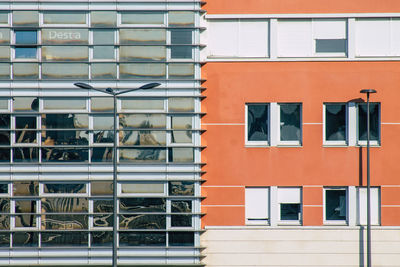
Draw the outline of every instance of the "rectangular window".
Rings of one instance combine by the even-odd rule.
[[[146,24],[151,25],[155,24],[157,25],[164,24],[164,14],[161,12],[122,12],[121,15],[121,24]]]
[[[191,59],[192,57],[192,30],[188,29],[172,29],[171,32],[171,58],[182,59]]]
[[[279,216],[279,221],[287,223],[293,223],[297,224],[300,223],[301,217],[301,188],[278,188],[278,194]]]
[[[360,225],[366,225],[367,223],[367,188],[365,187],[358,187],[357,190],[357,202],[358,218],[357,223]],[[371,224],[374,225],[379,225],[380,223],[380,192],[379,188],[375,187],[372,187],[370,193],[371,193],[370,197],[371,201]]]
[[[347,138],[347,105],[344,103],[326,103],[324,107],[325,107],[325,120],[324,135],[324,139],[326,143],[339,144],[346,144]]]
[[[15,34],[15,53],[14,58],[17,59],[36,59],[37,57],[37,31],[23,30],[19,30],[14,32]]]
[[[245,189],[245,208],[246,224],[253,224],[264,225],[269,224],[269,188],[265,187],[250,187]]]
[[[263,144],[268,145],[269,141],[269,120],[270,122],[269,114],[269,104],[259,103],[261,104],[246,104],[246,122],[247,127],[246,134],[246,144],[256,144],[258,145]]]
[[[229,20],[217,20],[209,22],[209,35],[208,39],[209,43],[208,47],[209,51],[209,56],[216,57],[269,57],[269,21],[266,19],[262,20],[256,19],[231,19]]]
[[[325,190],[325,206],[324,219],[326,222],[337,223],[342,224],[347,222],[347,190],[340,188],[330,188]]]
[[[280,139],[281,143],[286,144],[290,144],[297,145],[301,143],[302,136],[301,131],[302,116],[301,111],[301,103],[285,103],[283,104],[279,104],[280,108]]]
[[[379,103],[370,103],[370,139],[373,143],[377,144],[379,142],[380,138],[380,107]],[[364,142],[367,141],[367,115],[368,117],[367,110],[367,105],[368,104],[364,103],[358,105],[358,141]]]

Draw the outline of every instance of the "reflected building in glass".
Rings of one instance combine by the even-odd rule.
[[[79,2],[57,1],[32,1],[28,3],[5,1],[0,3],[0,249],[0,265],[111,265],[113,203],[112,198],[113,158],[113,99],[96,91],[85,91],[73,86],[73,82],[86,82],[97,88],[130,89],[152,82],[162,83],[155,89],[134,91],[120,96],[117,103],[118,147],[118,262],[125,265],[139,265],[143,264],[196,266],[200,265],[200,188],[201,178],[200,137],[201,97],[200,60],[200,26],[201,2],[196,0],[172,1],[122,1],[84,0]]]

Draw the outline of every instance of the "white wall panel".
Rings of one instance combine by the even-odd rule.
[[[311,20],[301,20],[296,19],[292,20],[278,20],[278,57],[308,57],[312,56],[312,45],[313,47],[312,33]]]
[[[365,188],[357,188],[357,195],[358,219],[358,223],[362,225],[366,225],[367,223],[367,189]],[[379,217],[380,211],[380,203],[379,188],[371,188],[371,224],[375,225],[379,225],[380,221],[379,222],[380,215]]]
[[[356,56],[390,56],[390,45],[391,41],[390,32],[390,19],[388,18],[383,19],[377,18],[372,19],[360,19],[356,21]]]

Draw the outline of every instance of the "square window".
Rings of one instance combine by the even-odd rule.
[[[22,30],[20,31],[15,31],[15,44],[18,45],[30,45],[37,44],[37,31]]]
[[[114,59],[115,57],[114,46],[94,46],[93,49],[93,59]]]
[[[286,103],[284,104],[280,104],[280,141],[291,143],[298,144],[301,142],[302,135],[301,137],[301,104],[297,103]]]
[[[15,50],[15,58],[18,59],[33,59],[37,58],[37,48],[35,47],[16,47]]]
[[[246,143],[250,144],[253,143],[259,144],[261,143],[268,144],[269,138],[269,104],[246,104],[247,113],[247,117]]]
[[[326,189],[325,192],[325,220],[328,221],[344,221],[344,223],[347,219],[347,193],[346,189]]]
[[[263,187],[254,187],[250,188],[245,188],[245,210],[246,224],[265,225],[269,223],[269,188]]]
[[[373,141],[378,142],[380,139],[380,104],[378,103],[370,103],[370,140]],[[367,141],[367,104],[363,103],[358,105],[358,140],[361,141]]]
[[[279,217],[281,222],[300,223],[301,217],[301,188],[297,188],[293,187],[294,188],[278,188],[278,196],[279,212],[280,216]]]
[[[346,142],[347,138],[347,111],[346,104],[342,103],[326,103],[325,106],[325,141],[340,142]]]

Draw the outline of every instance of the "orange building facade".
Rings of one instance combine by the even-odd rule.
[[[366,187],[367,180],[366,131],[366,96],[359,91],[371,87],[378,92],[371,95],[371,174],[372,258],[373,266],[397,266],[400,261],[400,168],[399,161],[400,104],[399,100],[400,70],[398,44],[400,33],[400,4],[396,1],[318,1],[254,0],[244,1],[212,0],[205,5],[204,24],[208,27],[202,39],[208,45],[202,55],[206,63],[201,70],[205,89],[202,104],[202,128],[206,130],[202,135],[204,169],[202,192],[203,229],[202,244],[206,247],[204,263],[209,266],[365,266]]]

